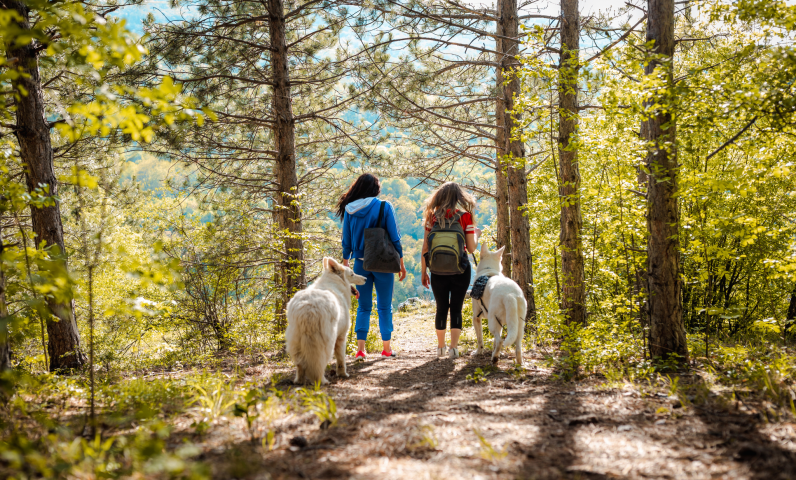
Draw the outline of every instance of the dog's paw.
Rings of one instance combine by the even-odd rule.
[[[323,385],[328,385],[330,383],[329,380],[328,381],[324,375],[321,379],[320,384]]]
[[[483,348],[479,347],[474,351],[474,353],[473,355],[477,356],[483,354]]]
[[[340,378],[348,378],[351,376],[344,370],[337,370],[336,375]]]
[[[491,360],[493,364],[497,364],[499,360],[499,355],[497,356],[493,355],[491,359]]]

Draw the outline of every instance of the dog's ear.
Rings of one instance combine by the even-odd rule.
[[[329,271],[333,273],[338,275],[342,275],[345,271],[345,267],[344,267],[332,258],[326,258],[327,262],[326,263]]]
[[[323,270],[328,270],[328,265],[330,258],[328,257],[323,257],[322,263],[323,267]]]
[[[503,246],[495,252],[495,253],[498,258],[502,258],[502,256],[504,252],[506,247],[504,246]]]
[[[489,253],[488,246],[487,248],[486,242],[482,242],[481,246],[480,253],[482,259],[486,257]]]

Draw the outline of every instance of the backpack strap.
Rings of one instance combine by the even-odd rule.
[[[441,228],[449,228],[453,226],[457,222],[458,222],[461,217],[465,212],[458,211],[454,213],[450,219],[447,219],[443,214],[441,223],[438,218],[435,214],[435,221],[440,224]]]
[[[450,228],[457,222],[458,222],[465,212],[460,211],[455,213],[454,214],[450,219],[448,223],[446,228]],[[462,230],[464,231],[463,227]]]
[[[380,201],[381,205],[380,204],[379,214],[377,220],[376,227],[383,228],[384,228],[382,225],[382,221],[384,214],[385,203],[384,201]]]
[[[465,212],[459,211],[452,216],[451,220],[451,224],[452,226],[454,222],[458,222]]]

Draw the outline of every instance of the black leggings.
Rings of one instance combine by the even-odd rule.
[[[430,275],[431,288],[434,294],[436,302],[436,310],[435,325],[437,330],[445,330],[448,312],[450,309],[451,329],[462,329],[462,308],[471,278],[471,268],[469,262],[465,272],[457,275],[436,275],[432,273]]]

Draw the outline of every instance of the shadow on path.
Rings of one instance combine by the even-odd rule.
[[[571,472],[570,468],[574,465],[578,457],[574,437],[582,417],[581,407],[578,395],[570,395],[570,390],[574,391],[574,384],[547,382],[536,389],[536,395],[542,397],[542,406],[536,413],[533,422],[538,428],[538,434],[535,442],[528,444],[515,442],[514,449],[524,458],[517,474],[518,479],[599,478],[606,478],[605,476],[586,472]]]
[[[383,455],[394,458],[410,455],[406,450],[406,425],[397,430],[388,420],[390,416],[398,414],[423,414],[435,410],[434,406],[428,405],[440,397],[446,395],[482,362],[472,356],[465,365],[457,371],[457,364],[447,359],[431,359],[414,366],[395,365],[396,370],[378,379],[375,385],[361,385],[362,390],[375,390],[373,396],[350,397],[345,400],[345,409],[354,411],[341,416],[338,421],[338,426],[330,430],[321,430],[307,438],[309,447],[301,450],[276,452],[263,458],[260,467],[276,477],[295,478],[349,478],[356,475],[355,469],[368,457],[367,451],[352,458],[339,456],[338,452],[363,440],[360,434],[363,427],[383,428],[388,432],[383,436],[370,437],[365,444],[369,448],[381,449]],[[372,361],[348,365],[351,379],[335,380],[340,385],[365,376],[383,366],[382,362],[395,362],[395,359]]]
[[[744,405],[743,400],[739,400],[735,405],[717,406],[715,401],[702,405],[692,405],[696,415],[706,426],[705,432],[699,438],[704,445],[710,445],[717,449],[719,454],[723,457],[748,466],[752,478],[761,480],[776,479],[796,479],[796,454],[784,448],[771,439],[769,435],[761,431],[766,425],[766,413],[751,405]],[[699,386],[703,381],[699,376],[692,386]],[[739,411],[740,406],[747,406],[751,412]]]

